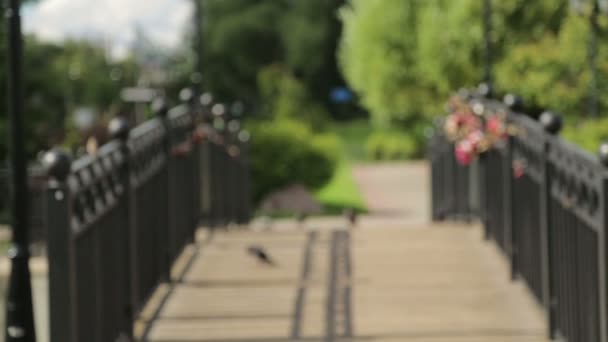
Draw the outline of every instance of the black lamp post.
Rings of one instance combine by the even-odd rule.
[[[35,334],[29,264],[28,213],[27,159],[24,147],[23,105],[22,62],[22,40],[20,10],[20,0],[7,0],[7,6],[5,10],[6,21],[8,26],[8,100],[9,134],[10,192],[12,235],[12,245],[8,253],[11,261],[11,269],[6,307],[6,329],[5,334],[7,342],[32,342],[36,339]]]
[[[194,19],[194,42],[193,47],[195,54],[196,58],[195,71],[192,76],[192,81],[197,88],[195,91],[197,96],[201,93],[202,89],[202,73],[204,69],[203,60],[203,56],[204,50],[202,24],[203,26],[203,0],[193,0],[195,8]]]
[[[606,0],[570,0],[570,5],[578,15],[584,15],[589,17],[590,33],[587,52],[588,60],[588,64],[591,74],[591,80],[589,86],[589,114],[594,117],[599,116],[600,107],[599,98],[599,74],[597,61],[599,28],[598,19],[601,9],[606,7]]]
[[[599,103],[599,85],[598,74],[599,74],[597,61],[598,49],[598,44],[599,26],[598,22],[599,10],[599,1],[594,1],[590,18],[590,26],[591,30],[589,42],[589,64],[591,71],[590,96],[590,112],[593,117],[598,117],[600,108]]]
[[[483,16],[484,18],[484,71],[484,81],[491,89],[493,85],[493,80],[492,63],[493,59],[492,48],[492,32],[493,28],[492,15],[492,0],[484,0]]]

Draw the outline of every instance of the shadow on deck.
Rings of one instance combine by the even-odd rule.
[[[363,217],[355,228],[345,228],[345,221],[339,218],[308,220],[303,228],[290,221],[277,221],[269,229],[253,224],[250,230],[218,231],[212,235],[199,234],[197,248],[186,252],[175,285],[160,292],[158,300],[153,300],[139,330],[146,340],[158,342],[212,341],[221,342],[254,341],[417,341],[518,342],[547,341],[543,314],[523,284],[509,281],[509,268],[492,243],[484,243],[480,227],[450,224],[432,225],[428,222],[426,165],[422,163],[363,167],[354,171],[373,215]],[[276,266],[263,265],[247,253],[247,246],[262,245],[276,262]]]

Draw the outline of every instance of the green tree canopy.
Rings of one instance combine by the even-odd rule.
[[[337,9],[344,4],[344,0],[202,0],[204,16],[201,29],[204,39],[204,75],[206,86],[222,101],[244,100],[249,106],[262,110],[265,100],[259,85],[259,73],[267,67],[281,64],[296,81],[302,83],[311,100],[328,108],[330,88],[344,84],[339,71],[335,54],[341,32],[342,25],[337,16]]]
[[[478,0],[423,0],[401,1],[371,0],[351,0],[341,11],[344,29],[339,52],[341,66],[347,81],[359,93],[363,105],[370,110],[375,122],[382,124],[401,122],[436,114],[442,110],[441,105],[450,93],[462,87],[472,87],[482,80],[483,64],[483,2]],[[548,106],[572,115],[584,114],[589,82],[588,53],[589,21],[569,11],[569,0],[541,0],[532,2],[523,0],[494,1],[493,24],[494,63],[496,67],[495,86],[499,92],[513,91],[521,94],[530,103],[541,106]],[[600,37],[601,78],[606,78],[605,51],[608,46]]]
[[[80,106],[92,107],[101,113],[109,111],[115,112],[117,108],[112,108],[120,104],[120,91],[123,87],[135,84],[137,66],[131,60],[114,61],[109,58],[105,50],[96,43],[84,41],[70,41],[60,44],[42,42],[33,36],[26,36],[24,42],[24,110],[26,129],[27,150],[31,157],[41,150],[62,142],[65,131],[65,124],[72,110]],[[6,76],[6,43],[4,34],[0,34],[0,94],[6,94],[7,81]],[[6,156],[6,115],[1,115],[0,120],[0,160]],[[7,107],[6,96],[0,96],[0,113],[5,113]]]

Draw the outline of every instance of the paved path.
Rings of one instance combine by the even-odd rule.
[[[269,230],[248,230],[220,232],[199,238],[199,249],[185,266],[182,279],[168,295],[157,315],[149,314],[143,324],[151,323],[147,336],[150,341],[163,342],[207,341],[224,342],[250,341],[259,342],[293,341],[516,342],[546,342],[543,315],[522,284],[509,282],[507,265],[491,243],[483,242],[479,227],[452,225],[432,225],[427,222],[426,168],[424,164],[368,166],[355,169],[355,175],[368,201],[372,214],[362,218],[358,227],[347,229],[342,219],[311,219],[302,227],[289,222],[278,222]],[[247,254],[245,249],[252,244],[263,246],[277,263],[273,266],[261,264]]]

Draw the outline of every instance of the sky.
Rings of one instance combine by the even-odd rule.
[[[127,55],[129,48],[135,37],[135,28],[140,27],[150,39],[161,46],[170,48],[178,45],[191,20],[192,8],[192,2],[188,0],[39,0],[37,4],[27,6],[23,11],[23,21],[24,31],[28,33],[34,33],[43,40],[58,42],[68,38],[89,38],[105,41],[111,49],[111,54],[117,58]]]

